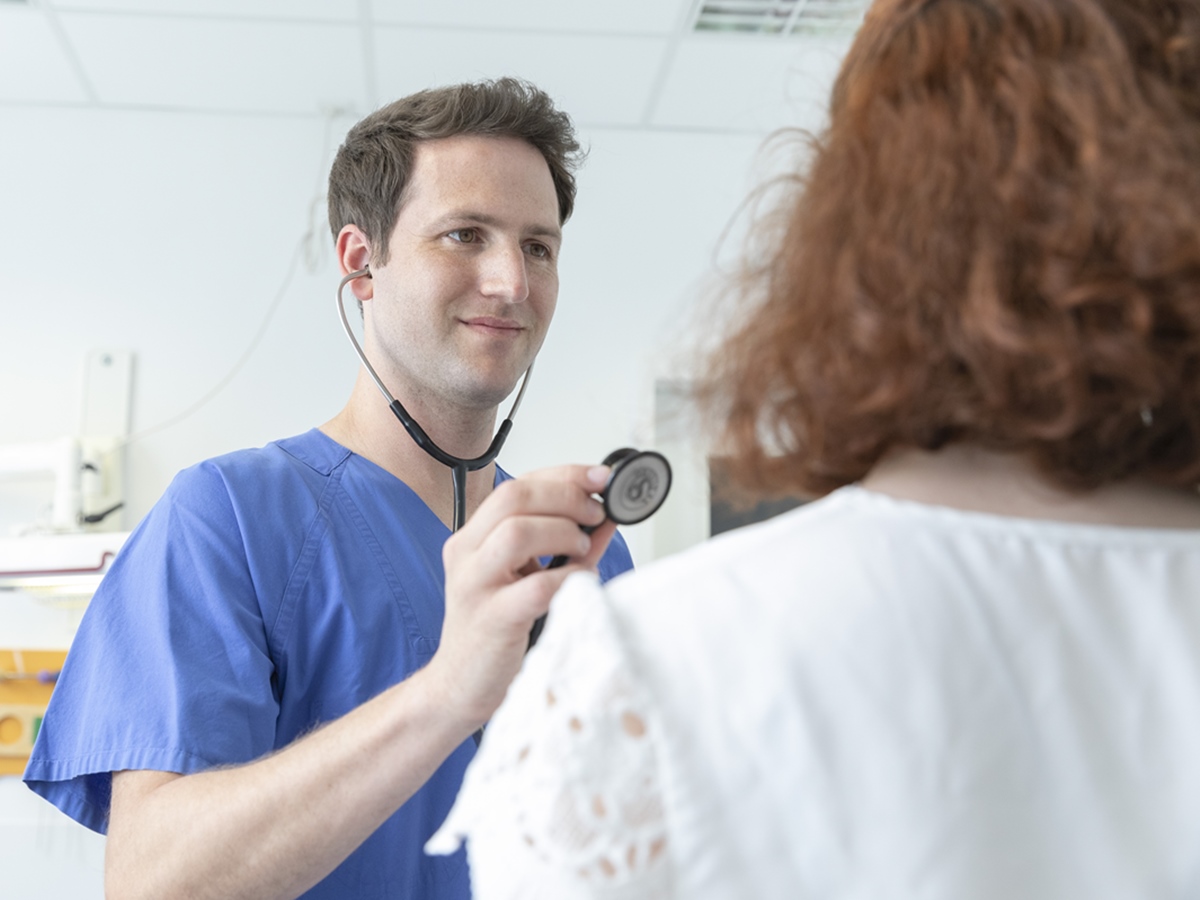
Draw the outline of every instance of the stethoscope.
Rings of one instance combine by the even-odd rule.
[[[525,370],[520,388],[510,411],[497,430],[487,450],[478,457],[466,459],[449,454],[435,443],[387,388],[369,361],[346,316],[343,294],[346,284],[357,278],[370,275],[368,267],[348,273],[340,282],[337,291],[337,308],[344,329],[359,359],[394,413],[415,443],[437,461],[450,468],[453,480],[454,508],[452,531],[457,531],[466,520],[466,473],[483,468],[495,460],[502,449],[528,385],[533,363]],[[607,518],[621,525],[632,525],[645,520],[663,504],[671,486],[672,474],[668,461],[659,452],[621,448],[608,455],[601,464],[612,468],[600,495]],[[544,616],[535,621],[528,646],[533,647],[544,626]],[[561,567],[569,558],[565,556],[556,556],[550,562],[548,568]],[[588,534],[595,529],[583,527]]]
[[[527,387],[533,363],[525,370],[520,388],[510,411],[497,430],[487,450],[477,458],[465,459],[446,452],[435,443],[387,388],[369,361],[346,316],[343,294],[346,284],[357,278],[370,275],[368,267],[350,273],[341,279],[337,291],[337,308],[344,330],[361,362],[397,418],[417,445],[437,461],[451,469],[453,483],[454,505],[452,531],[458,531],[466,519],[466,473],[485,467],[496,459],[506,440]],[[655,512],[665,500],[672,481],[671,468],[665,457],[654,451],[639,451],[632,448],[622,448],[608,455],[601,464],[612,467],[609,476],[600,494],[606,515],[619,525],[631,525],[643,521]],[[544,627],[546,616],[542,615],[535,621],[530,633],[527,649],[534,646]],[[548,568],[562,567],[568,560],[567,555],[551,558]],[[472,735],[476,745],[481,743],[483,728]],[[595,528],[580,526],[589,534]]]

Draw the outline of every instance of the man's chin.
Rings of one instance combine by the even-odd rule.
[[[507,401],[510,403],[515,400],[516,393],[519,389],[526,370],[522,370],[516,377],[509,376],[493,379],[484,379],[464,389],[463,394],[466,406],[481,410],[488,410],[495,409]]]

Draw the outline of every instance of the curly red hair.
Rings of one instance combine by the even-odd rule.
[[[768,253],[738,277],[742,322],[707,362],[698,397],[720,419],[739,483],[771,492],[817,495],[859,479],[893,448],[935,449],[956,441],[1029,456],[1050,479],[1069,488],[1088,488],[1138,475],[1175,486],[1200,482],[1200,7],[1185,0],[882,0],[869,13],[834,86],[829,126],[812,144],[812,159],[779,217],[760,225]]]

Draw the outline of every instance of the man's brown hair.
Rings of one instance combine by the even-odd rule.
[[[584,157],[568,115],[556,108],[549,95],[526,81],[509,77],[424,90],[393,102],[373,112],[350,129],[331,167],[328,190],[329,222],[335,241],[343,226],[354,223],[366,234],[372,249],[372,262],[381,265],[387,262],[388,243],[411,173],[417,143],[462,135],[510,137],[526,141],[541,153],[548,165],[556,191],[561,225],[572,215],[576,188],[573,172]]]

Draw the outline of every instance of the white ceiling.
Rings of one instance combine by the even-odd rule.
[[[693,33],[696,0],[226,0],[0,0],[0,106],[35,106],[288,116],[359,115],[392,98],[432,85],[515,73],[547,89],[580,126],[764,133],[785,125],[817,126],[833,75],[849,39],[846,35],[822,38]]]

